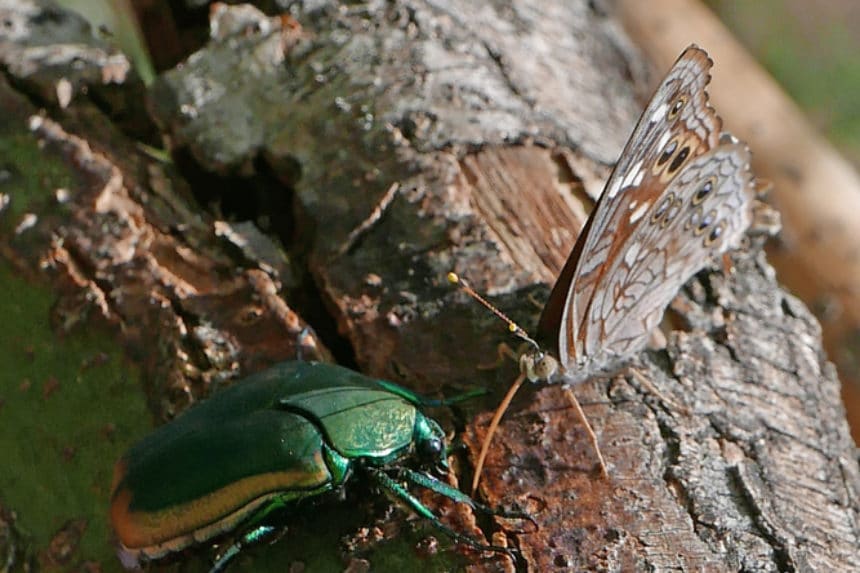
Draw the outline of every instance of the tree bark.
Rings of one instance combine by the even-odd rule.
[[[493,394],[455,411],[451,423],[463,427],[468,451],[459,457],[454,479],[466,483],[491,412],[516,371],[513,363],[494,364],[498,343],[511,342],[505,327],[445,283],[446,271],[456,270],[523,326],[534,325],[543,301],[640,110],[642,63],[611,17],[588,2],[484,3],[411,1],[295,10],[294,17],[265,17],[246,6],[213,10],[213,39],[185,65],[164,74],[149,92],[150,112],[168,139],[196,195],[222,205],[250,203],[307,269],[360,370],[428,393],[451,395],[461,389],[486,386]],[[665,346],[641,354],[637,367],[660,392],[689,407],[689,413],[671,408],[630,379],[593,380],[574,389],[598,435],[611,475],[600,480],[582,428],[558,387],[532,387],[517,398],[495,441],[479,495],[490,504],[519,507],[534,515],[538,530],[509,522],[477,523],[461,507],[447,516],[460,527],[516,545],[523,556],[518,560],[469,553],[470,570],[846,571],[858,568],[860,470],[839,397],[839,383],[821,348],[819,327],[804,305],[779,288],[756,238],[724,268],[702,272],[681,291],[670,309]],[[138,150],[123,135],[93,119],[97,111],[84,103],[31,122],[31,134],[75,169],[82,181],[67,211],[41,215],[25,247],[11,235],[4,236],[4,253],[34,276],[48,271],[66,302],[85,298],[144,355],[153,401],[163,416],[185,405],[181,397],[205,394],[208,382],[253,371],[295,354],[292,344],[304,325],[285,293],[291,267],[271,240],[249,226],[220,224],[192,210],[182,176]],[[203,189],[213,176],[252,188]],[[18,101],[20,118],[35,113]],[[277,211],[291,193],[293,208]]]

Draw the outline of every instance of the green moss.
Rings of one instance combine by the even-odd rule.
[[[25,118],[16,118],[4,124],[10,133],[0,127],[0,157],[4,159],[0,164],[4,179],[0,192],[7,193],[11,199],[7,208],[0,213],[0,230],[8,232],[16,227],[25,213],[32,212],[42,213],[59,207],[53,191],[62,188],[71,188],[73,180],[73,176],[62,162],[47,160],[43,151],[39,149],[36,139],[25,131]]]
[[[0,263],[0,281],[7,296],[0,297],[0,315],[4,318],[0,338],[0,361],[4,366],[0,382],[0,453],[0,504],[17,513],[17,528],[37,552],[42,552],[57,532],[70,520],[84,520],[86,526],[78,551],[72,555],[69,565],[86,560],[101,561],[104,571],[120,571],[113,553],[107,521],[107,509],[113,463],[131,440],[147,430],[149,417],[138,384],[138,372],[122,361],[122,352],[113,336],[97,329],[80,329],[59,340],[48,322],[53,293],[18,278],[7,263]]]

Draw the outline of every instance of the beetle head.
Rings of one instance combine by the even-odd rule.
[[[415,442],[415,452],[421,465],[428,468],[432,468],[444,473],[448,471],[447,452],[445,441],[445,435],[442,429],[437,422],[422,415],[416,422],[414,438]]]

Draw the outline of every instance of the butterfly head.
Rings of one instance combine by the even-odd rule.
[[[558,360],[540,348],[537,342],[533,339],[517,324],[479,294],[464,280],[455,273],[450,271],[447,276],[448,281],[452,284],[458,285],[461,290],[492,312],[506,323],[510,332],[525,342],[527,346],[525,350],[520,352],[519,364],[521,372],[530,382],[549,381],[559,375],[561,369]]]
[[[559,373],[560,367],[559,362],[552,356],[538,347],[534,346],[520,355],[519,363],[521,372],[525,375],[528,380],[532,382],[545,381],[549,382]]]

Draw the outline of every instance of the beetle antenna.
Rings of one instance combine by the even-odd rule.
[[[467,282],[454,272],[450,272],[446,275],[448,280],[452,285],[457,285],[459,289],[485,307],[508,325],[508,330],[515,335],[539,350],[540,346],[528,335],[526,331],[491,303],[473,289]]]

